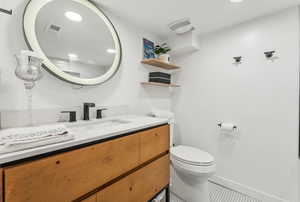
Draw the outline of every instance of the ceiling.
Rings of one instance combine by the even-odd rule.
[[[124,19],[128,20],[134,24],[162,37],[166,37],[172,33],[167,29],[167,25],[171,22],[182,18],[189,17],[196,28],[197,34],[203,34],[214,31],[258,17],[262,16],[290,7],[295,6],[300,4],[300,0],[246,0],[242,3],[238,4],[229,3],[229,0],[150,0],[101,0],[93,0],[106,10]]]

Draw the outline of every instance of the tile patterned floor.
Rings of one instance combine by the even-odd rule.
[[[186,202],[175,195],[171,193],[171,202]]]
[[[263,202],[259,200],[258,200],[233,190],[231,190],[225,187],[212,183],[210,183],[210,202]]]
[[[259,200],[258,200],[240,193],[229,189],[222,186],[216,184],[210,183],[210,202],[263,202]],[[171,202],[188,202],[179,198],[173,194],[171,194]]]

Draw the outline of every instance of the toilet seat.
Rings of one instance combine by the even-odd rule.
[[[170,155],[171,153],[171,158],[182,163],[194,166],[210,166],[214,164],[214,157],[208,153],[199,149],[193,147],[180,145],[181,146],[178,146],[171,148]]]

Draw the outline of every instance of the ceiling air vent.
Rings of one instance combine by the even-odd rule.
[[[61,27],[57,25],[51,24],[49,27],[50,30],[53,31],[59,32],[61,29]]]
[[[183,19],[177,20],[173,22],[168,25],[169,29],[176,33],[177,34],[183,34],[194,30],[194,28],[189,18],[185,18]]]

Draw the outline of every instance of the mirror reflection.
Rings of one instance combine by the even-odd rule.
[[[36,36],[39,44],[44,53],[55,66],[63,72],[72,76],[87,79],[99,77],[105,74],[111,67],[116,56],[115,44],[111,33],[104,21],[94,12],[89,8],[77,2],[68,0],[55,0],[50,2],[40,9],[36,19],[35,26]]]

